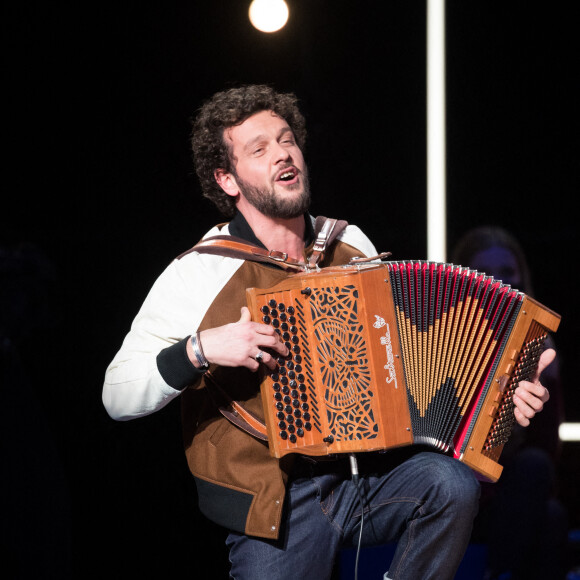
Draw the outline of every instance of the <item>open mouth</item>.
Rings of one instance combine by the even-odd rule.
[[[278,175],[276,181],[280,181],[286,183],[290,183],[296,180],[298,176],[298,170],[294,167],[290,167],[281,171]]]

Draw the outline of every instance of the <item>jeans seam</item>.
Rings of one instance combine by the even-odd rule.
[[[318,491],[317,497],[319,498],[318,502],[322,513],[331,526],[337,530],[342,538],[344,535],[344,529],[329,515],[331,510],[334,505],[334,490],[331,491],[326,501],[322,499],[322,490],[320,486],[316,477],[313,477],[312,480],[315,484]]]
[[[404,570],[404,562],[408,554],[410,553],[414,539],[414,533],[416,525],[417,518],[413,518],[407,526],[408,536],[407,542],[398,564],[394,572],[394,576],[389,576],[392,580],[396,580],[399,576],[399,571],[402,567]],[[419,518],[424,515],[424,504],[420,504],[418,511]],[[389,570],[389,574],[392,572]]]
[[[367,506],[364,513],[370,513],[374,510],[387,505],[398,503],[412,503],[422,508],[423,503],[419,500],[414,498],[399,497],[401,498],[391,498],[387,500]],[[362,511],[357,511],[354,515],[360,517]]]

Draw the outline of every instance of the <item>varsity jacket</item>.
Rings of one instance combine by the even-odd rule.
[[[200,509],[211,520],[229,529],[265,538],[277,538],[280,532],[286,485],[294,459],[291,454],[280,460],[270,456],[267,443],[247,433],[229,421],[218,409],[224,402],[221,390],[262,421],[264,417],[259,390],[259,374],[243,368],[210,367],[212,382],[192,365],[186,353],[187,340],[196,331],[215,327],[239,320],[241,307],[246,305],[246,287],[268,288],[285,279],[291,273],[272,265],[234,258],[189,251],[172,261],[155,282],[137,315],[120,349],[106,371],[102,402],[110,416],[117,420],[128,420],[155,412],[177,397],[181,397],[184,446],[188,464],[196,482]],[[376,256],[375,247],[357,226],[348,225],[328,249],[320,266],[346,264],[353,256]],[[231,235],[262,246],[241,215],[237,215],[230,223],[212,228],[204,237]],[[314,218],[305,215],[307,225],[305,257],[312,252]]]

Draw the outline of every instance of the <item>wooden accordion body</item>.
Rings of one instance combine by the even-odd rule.
[[[372,263],[327,268],[296,274],[270,289],[247,289],[247,299],[253,318],[275,327],[291,351],[291,356],[279,359],[276,371],[263,376],[261,391],[271,454],[277,458],[293,452],[312,456],[375,451],[419,443],[430,445],[466,463],[486,480],[497,481],[503,468],[497,462],[514,422],[512,395],[519,381],[529,378],[535,371],[548,331],[556,331],[561,317],[524,294],[484,274],[463,267],[434,262],[411,261]]]

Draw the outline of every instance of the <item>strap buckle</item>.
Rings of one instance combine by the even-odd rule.
[[[268,254],[268,257],[276,261],[282,262],[286,262],[288,258],[288,254],[287,253],[275,250],[270,250]]]

